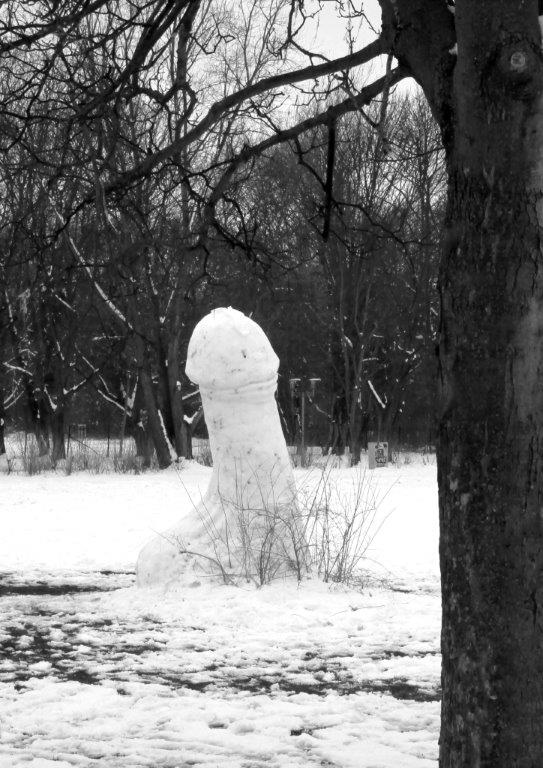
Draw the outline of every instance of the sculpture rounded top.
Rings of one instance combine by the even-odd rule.
[[[214,309],[195,326],[188,347],[186,373],[191,380],[205,389],[234,389],[238,387],[276,379],[279,361],[265,333],[258,324],[238,310],[229,307]]]

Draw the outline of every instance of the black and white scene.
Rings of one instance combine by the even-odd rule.
[[[0,18],[0,768],[543,768],[543,4],[538,0],[49,0],[2,0]]]

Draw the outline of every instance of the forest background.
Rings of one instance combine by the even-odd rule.
[[[280,359],[278,404],[287,441],[300,440],[300,390],[310,378],[320,380],[307,396],[307,441],[341,455],[347,447],[355,464],[368,439],[386,439],[393,445],[423,446],[434,443],[435,353],[438,315],[437,276],[445,192],[444,166],[438,131],[424,99],[413,89],[396,92],[392,59],[381,58],[382,72],[376,76],[364,66],[377,52],[374,43],[360,49],[360,27],[372,21],[352,4],[334,9],[343,24],[344,68],[306,48],[321,4],[300,6],[295,15],[290,0],[253,0],[238,7],[216,0],[187,4],[183,14],[174,3],[126,2],[99,2],[63,17],[46,30],[32,3],[5,16],[0,58],[0,284],[0,453],[5,451],[4,431],[23,430],[34,435],[39,453],[62,460],[75,425],[85,424],[85,433],[98,437],[134,436],[138,452],[148,458],[154,449],[161,468],[179,456],[192,457],[192,436],[206,434],[197,389],[183,374],[187,346],[194,324],[213,307],[231,305],[250,315],[263,327]]]

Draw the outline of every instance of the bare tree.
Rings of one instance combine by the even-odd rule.
[[[211,32],[196,42],[204,52],[222,51],[231,44],[226,26],[199,0],[110,3],[104,2],[23,3],[13,0],[2,6],[0,129],[2,151],[7,152],[16,144],[25,146],[36,163],[51,170],[47,185],[57,186],[66,169],[83,168],[81,152],[49,160],[50,152],[36,156],[29,131],[36,120],[65,123],[77,137],[88,120],[135,99],[145,99],[157,115],[178,93],[186,100],[181,121],[187,127],[158,147],[151,138],[138,157],[120,168],[107,155],[101,157],[99,192],[111,201],[142,179],[158,173],[187,148],[220,134],[219,126],[230,121],[237,139],[227,143],[225,155],[206,170],[222,170],[209,191],[202,168],[189,169],[187,183],[198,178],[202,217],[200,245],[204,251],[216,208],[239,169],[255,156],[318,125],[328,125],[359,109],[404,77],[413,77],[422,89],[440,128],[447,166],[447,217],[441,273],[440,377],[442,392],[439,462],[443,612],[443,697],[440,765],[444,768],[533,768],[543,763],[543,686],[541,510],[542,460],[539,448],[543,417],[540,331],[543,299],[541,259],[541,94],[543,83],[538,1],[404,0],[379,0],[383,14],[382,31],[373,43],[334,62],[307,56],[307,66],[293,64],[289,54],[307,55],[295,34],[305,4],[285,6],[283,41],[276,46],[280,72],[259,72],[253,81],[245,77],[221,95],[201,82],[198,92],[181,77],[172,85],[157,78],[157,66],[171,36],[183,28],[190,38],[204,13]],[[275,118],[273,126],[262,115],[267,103],[277,105],[282,93],[334,73],[347,73],[334,83],[346,92],[343,100],[300,122]],[[359,89],[347,72],[383,53],[390,54],[386,73]],[[43,85],[61,63],[78,89],[69,99],[44,96]],[[109,66],[98,83],[78,77],[81,55],[101,47]],[[60,230],[64,230],[83,208],[97,201],[96,184],[87,185],[67,209]],[[96,23],[83,48],[77,46],[84,20],[94,13]]]
[[[392,102],[378,132],[371,123],[383,117],[382,104],[362,117],[345,119],[340,125],[319,130],[295,144],[299,160],[308,173],[304,194],[308,234],[319,260],[327,297],[322,335],[330,341],[331,395],[329,448],[340,453],[349,446],[353,463],[359,462],[362,443],[370,427],[383,439],[390,436],[409,390],[415,386],[415,371],[425,357],[432,356],[435,337],[437,254],[439,238],[433,226],[443,193],[443,165],[435,123],[420,101],[410,99]]]

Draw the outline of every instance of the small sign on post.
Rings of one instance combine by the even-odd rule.
[[[386,466],[388,462],[388,442],[368,442],[368,468],[373,469]]]

